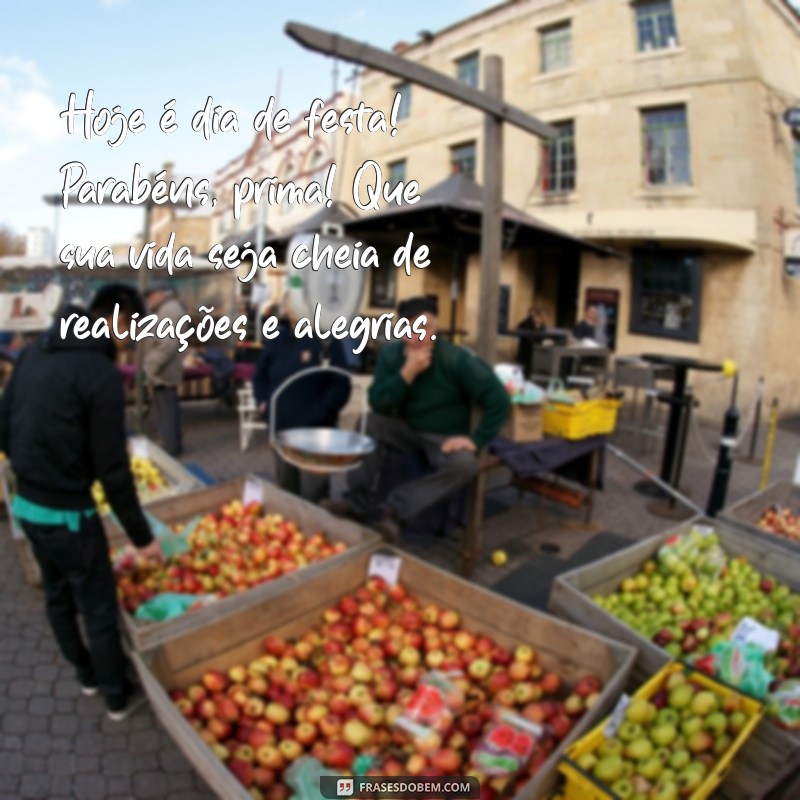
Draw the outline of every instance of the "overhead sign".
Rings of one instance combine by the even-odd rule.
[[[792,127],[800,127],[800,107],[793,107],[785,110],[783,117],[785,123]]]
[[[787,276],[796,278],[800,277],[800,228],[793,228],[785,231],[784,236],[784,271]]]

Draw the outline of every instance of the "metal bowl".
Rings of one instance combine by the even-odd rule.
[[[327,428],[301,428],[279,432],[276,437],[276,447],[284,459],[303,470],[320,473],[328,473],[348,470],[354,468],[364,457],[373,452],[376,446],[374,440],[367,436],[353,431]]]

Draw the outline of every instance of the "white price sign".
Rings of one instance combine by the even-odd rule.
[[[129,441],[131,455],[136,458],[149,459],[149,448],[147,439],[143,437],[131,437]]]
[[[263,486],[260,481],[253,479],[246,479],[243,487],[242,502],[245,506],[252,503],[263,504]]]
[[[377,576],[383,578],[389,586],[397,584],[401,566],[402,558],[386,554],[376,553],[371,557],[368,569],[368,577]]]
[[[737,626],[732,636],[732,641],[742,644],[752,643],[758,646],[766,652],[773,652],[777,649],[780,639],[780,634],[776,631],[768,628],[750,617],[744,617]]]
[[[616,705],[603,731],[604,736],[608,739],[613,738],[624,719],[626,711],[630,703],[631,699],[629,695],[623,694]]]
[[[713,527],[709,526],[701,525],[693,525],[692,531],[697,533],[703,536],[710,536],[715,532]]]

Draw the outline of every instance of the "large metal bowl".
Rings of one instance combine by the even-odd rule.
[[[376,446],[374,440],[367,436],[353,431],[329,428],[300,428],[278,432],[276,438],[276,447],[283,458],[303,470],[320,473],[328,473],[344,471],[354,468],[364,457],[373,452]]]

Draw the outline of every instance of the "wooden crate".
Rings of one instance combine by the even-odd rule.
[[[666,651],[594,603],[590,598],[596,594],[605,595],[617,590],[622,580],[638,572],[644,562],[654,557],[666,539],[675,534],[687,532],[696,524],[711,526],[717,532],[723,549],[730,554],[746,556],[756,568],[772,575],[796,591],[800,591],[800,572],[795,561],[786,557],[786,551],[778,547],[768,547],[770,540],[755,537],[726,523],[697,517],[661,534],[651,537],[607,557],[561,575],[554,581],[548,608],[557,615],[636,647],[639,652],[631,677],[630,689],[634,690],[672,659]],[[799,746],[798,737],[779,729],[768,720],[763,720],[737,758],[729,777],[719,790],[721,797],[738,800],[749,797],[772,776]]]
[[[287,592],[292,594],[321,572],[338,569],[343,563],[357,558],[365,550],[372,550],[381,540],[376,533],[354,522],[334,516],[318,507],[253,476],[248,476],[177,497],[156,502],[147,510],[159,520],[170,525],[187,521],[196,516],[218,511],[221,505],[242,497],[246,482],[259,487],[266,513],[278,513],[296,523],[303,532],[310,535],[321,530],[332,542],[344,542],[349,546],[346,551],[333,557],[310,565],[296,572],[259,585],[239,594],[220,599],[204,607],[163,622],[142,622],[123,610],[122,614],[124,629],[134,650],[152,647],[167,640],[205,626],[255,604],[259,604]],[[112,545],[126,543],[124,534],[112,521],[109,539]]]
[[[161,723],[205,780],[224,800],[248,800],[249,794],[214,755],[172,703],[167,691],[196,682],[208,668],[226,670],[236,663],[246,662],[261,654],[260,640],[270,632],[287,638],[298,637],[320,621],[322,611],[359,587],[366,579],[371,551],[361,551],[356,557],[303,583],[301,592],[288,592],[253,603],[222,620],[212,620],[203,628],[175,638],[155,648],[134,654],[133,658],[143,686]],[[422,601],[457,609],[467,630],[490,635],[507,648],[523,642],[534,646],[545,669],[556,669],[570,685],[587,673],[597,674],[605,681],[601,697],[520,795],[526,799],[545,797],[557,784],[557,762],[565,746],[591,728],[613,707],[627,679],[636,655],[632,648],[526,607],[474,585],[397,550],[383,549],[402,558],[399,581]]]
[[[765,490],[752,494],[739,502],[724,509],[719,513],[718,518],[744,530],[754,536],[765,539],[771,544],[782,546],[795,553],[800,554],[800,540],[795,540],[760,529],[758,523],[764,511],[775,505],[786,506],[800,514],[800,486],[787,481],[773,484]]]
[[[169,455],[160,447],[150,440],[144,439],[148,456],[164,475],[169,485],[164,491],[153,497],[144,501],[143,506],[149,508],[153,503],[201,488],[205,485],[178,461]],[[9,462],[3,462],[0,466],[0,481],[6,500],[10,529],[26,581],[32,586],[37,587],[41,585],[41,574],[29,543],[22,530],[11,514],[11,501],[15,492],[14,477]],[[115,535],[119,532],[109,513],[101,517],[108,536]]]

